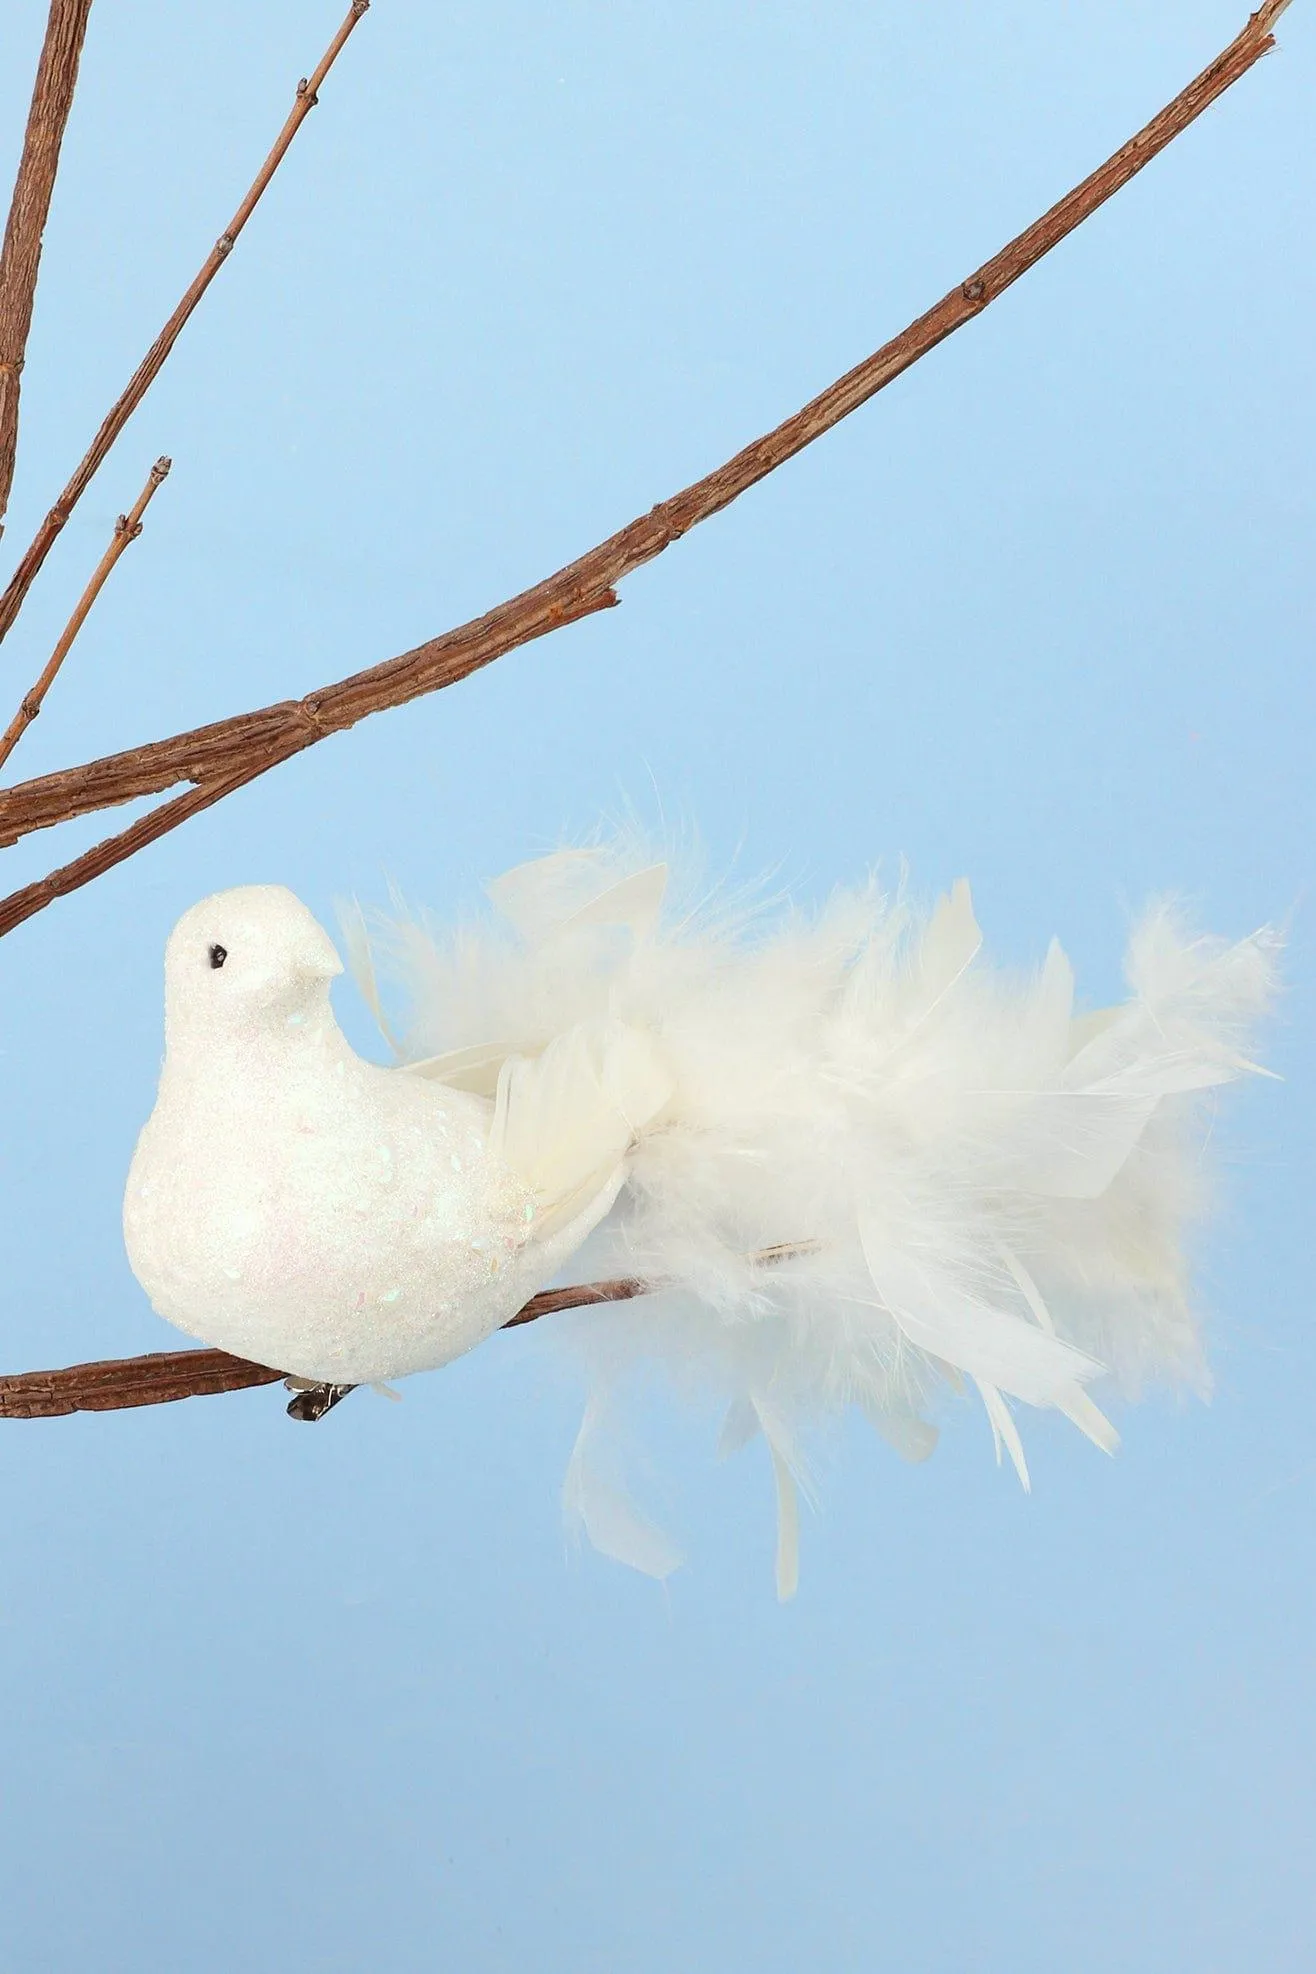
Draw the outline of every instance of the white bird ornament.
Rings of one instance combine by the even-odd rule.
[[[501,1326],[578,1248],[616,1200],[632,1138],[669,1094],[651,1050],[628,1030],[579,1032],[549,1061],[560,1106],[546,1118],[543,1064],[506,1078],[498,1105],[410,1068],[384,1068],[361,1059],[346,1042],[329,1003],[329,984],[343,966],[324,930],[292,893],[275,885],[226,891],[193,907],[176,926],[166,951],[166,1056],[155,1109],[142,1134],[127,1185],[125,1231],[130,1260],[159,1314],[206,1342],[305,1378],[336,1383],[378,1381],[444,1365]]]
[[[130,1262],[159,1315],[203,1341],[317,1384],[380,1382],[443,1365],[489,1336],[590,1243],[593,1267],[667,1286],[642,1302],[580,1313],[572,1331],[592,1361],[595,1387],[568,1477],[567,1500],[599,1548],[663,1576],[678,1552],[593,1470],[590,1449],[627,1370],[645,1358],[721,1397],[728,1450],[762,1430],[778,1477],[780,1592],[794,1588],[799,1429],[854,1404],[907,1457],[924,1458],[937,1436],[923,1415],[939,1387],[971,1379],[1026,1486],[1028,1470],[1009,1398],[1060,1411],[1106,1451],[1118,1442],[1087,1388],[1109,1371],[1131,1389],[1157,1377],[1203,1384],[1201,1345],[1186,1293],[1182,1231],[1201,1201],[1205,1094],[1251,1069],[1248,1033],[1271,996],[1278,940],[1266,930],[1234,944],[1186,936],[1168,908],[1152,910],[1132,936],[1124,1005],[1076,1017],[1070,965],[1054,942],[1039,973],[1019,980],[988,968],[965,884],[925,917],[871,885],[775,923],[666,912],[667,870],[625,842],[537,859],[488,887],[504,919],[444,937],[405,919],[384,930],[383,950],[410,989],[413,1021],[394,1067],[365,1062],[346,1042],[329,1002],[339,954],[307,908],[281,886],[248,886],[207,898],[183,915],[166,946],[166,1051],[155,1108],[140,1137],[127,1184],[123,1222]],[[348,926],[359,978],[379,1016],[371,948],[359,917]],[[768,1270],[754,1257],[785,1245],[795,1257]]]

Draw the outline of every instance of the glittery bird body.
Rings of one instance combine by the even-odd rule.
[[[309,912],[280,887],[250,887],[202,901],[176,927],[166,955],[166,1054],[155,1108],[141,1135],[127,1184],[123,1222],[130,1261],[159,1315],[208,1343],[303,1377],[337,1383],[375,1381],[445,1364],[499,1327],[555,1271],[610,1207],[623,1177],[616,1154],[566,1198],[547,1199],[495,1152],[496,1101],[360,1059],[346,1042],[328,1001],[329,980],[342,969],[333,946]]]

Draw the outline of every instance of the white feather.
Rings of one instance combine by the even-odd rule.
[[[1031,1492],[1031,1482],[1022,1443],[1015,1422],[1007,1404],[1000,1391],[989,1383],[976,1380],[992,1430],[998,1467],[1001,1463],[1003,1445],[1008,1452],[1020,1483],[1025,1493]]]
[[[600,1410],[596,1401],[589,1402],[569,1460],[563,1487],[563,1510],[568,1529],[579,1526],[599,1553],[661,1581],[671,1574],[683,1560],[681,1552],[668,1536],[640,1513],[624,1488],[603,1477],[593,1460],[593,1443],[599,1432]]]
[[[881,1305],[904,1337],[927,1355],[950,1364],[987,1386],[999,1386],[1035,1406],[1054,1406],[1061,1395],[1102,1374],[1102,1364],[1021,1318],[997,1308],[960,1287],[948,1272],[931,1259],[900,1249],[865,1217],[860,1222],[861,1244]]]
[[[869,1404],[860,1399],[862,1409],[877,1433],[900,1457],[912,1464],[919,1464],[931,1457],[936,1448],[939,1437],[937,1429],[911,1412],[901,1412],[892,1405]]]
[[[379,948],[410,994],[411,1025],[402,1050],[417,1072],[499,1095],[495,1130],[511,1164],[564,1212],[605,1175],[624,1176],[616,1208],[572,1272],[635,1275],[674,1286],[672,1294],[580,1312],[560,1326],[611,1393],[629,1364],[657,1361],[682,1391],[714,1394],[727,1409],[723,1452],[765,1430],[778,1491],[778,1585],[786,1595],[797,1577],[797,1434],[856,1405],[906,1458],[926,1458],[937,1435],[921,1415],[938,1390],[976,1381],[997,1439],[1028,1486],[1022,1439],[1008,1399],[1057,1410],[1107,1452],[1119,1439],[1086,1388],[1109,1371],[1131,1391],[1151,1379],[1202,1383],[1200,1342],[1185,1288],[1183,1230],[1202,1204],[1203,1092],[1250,1071],[1251,1035],[1273,989],[1278,941],[1267,931],[1233,944],[1190,936],[1166,906],[1151,910],[1130,939],[1126,1003],[1076,1017],[1071,966],[1054,941],[1036,977],[1018,980],[987,966],[967,884],[957,884],[926,918],[872,886],[838,894],[819,914],[722,915],[672,900],[667,868],[637,844],[561,852],[512,872],[489,889],[515,931],[484,925],[447,937],[410,922],[384,926]],[[569,1481],[573,1510],[602,1548],[654,1558],[614,1495],[585,1484],[589,1464],[578,1445]],[[811,1251],[771,1267],[754,1266],[758,1251],[803,1242]]]
[[[777,1447],[769,1442],[777,1499],[778,1534],[775,1567],[775,1583],[779,1601],[788,1601],[797,1593],[799,1577],[799,1504],[797,1490],[789,1467]]]
[[[737,1398],[728,1406],[718,1438],[716,1451],[718,1459],[724,1459],[741,1450],[757,1436],[761,1428],[758,1412],[749,1398]]]
[[[674,1087],[658,1053],[643,1032],[616,1021],[582,1022],[551,1041],[538,1057],[509,1056],[503,1063],[497,1088],[489,1148],[529,1185],[541,1205],[537,1228],[541,1234],[563,1224],[615,1178],[638,1135],[668,1103]]]

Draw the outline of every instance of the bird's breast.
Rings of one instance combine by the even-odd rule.
[[[300,1369],[309,1352],[337,1367],[360,1358],[362,1342],[384,1332],[395,1355],[404,1338],[413,1355],[433,1354],[435,1328],[492,1327],[484,1306],[517,1296],[518,1259],[534,1231],[535,1205],[526,1188],[487,1151],[487,1105],[397,1076],[329,1105],[298,1093],[289,1104],[163,1098],[139,1141],[125,1196],[124,1229],[131,1263],[158,1312],[193,1335],[284,1368]]]

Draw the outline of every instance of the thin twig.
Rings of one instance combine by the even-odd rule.
[[[277,1383],[284,1373],[214,1349],[187,1349],[77,1365],[65,1369],[0,1376],[0,1419],[31,1419],[64,1416],[77,1412],[133,1408]],[[639,1281],[615,1280],[545,1291],[531,1299],[504,1327],[511,1329],[565,1309],[631,1299],[649,1292],[647,1285]]]
[[[21,377],[32,316],[44,232],[77,75],[92,0],[51,0],[0,260],[0,533],[7,508],[16,458]]]
[[[228,793],[322,739],[374,713],[451,685],[512,650],[617,601],[614,586],[829,430],[984,309],[1132,178],[1274,45],[1269,26],[1290,0],[1271,0],[1202,74],[1102,166],[916,321],[790,418],[715,470],[539,584],[468,623],[382,664],[317,691],[0,791],[0,845],[42,828],[188,781]],[[67,866],[0,901],[0,936],[60,896],[83,885],[220,796],[179,798],[145,819]]]
[[[350,10],[310,78],[303,78],[298,85],[294,104],[276,141],[234,215],[101,426],[93,442],[54,506],[49,510],[0,599],[0,641],[5,637],[50,549],[100,465],[165,362],[183,328],[229,254],[317,98],[319,89],[352,31],[369,6],[371,0],[353,0]]]
[[[186,1349],[83,1364],[58,1370],[0,1376],[0,1419],[64,1417],[75,1412],[125,1409],[271,1384],[285,1377],[285,1373],[215,1349]],[[502,1328],[512,1329],[565,1310],[631,1300],[659,1291],[666,1284],[623,1278],[545,1290],[533,1296]],[[816,1252],[816,1241],[783,1242],[757,1251],[747,1258],[756,1266],[771,1268]],[[321,1391],[345,1395],[353,1386],[304,1387],[301,1399]],[[318,1419],[330,1405],[297,1411],[295,1400],[289,1415]]]
[[[170,471],[172,460],[163,456],[156,461],[138,498],[128,513],[118,516],[112,538],[42,672],[22,701],[0,741],[0,768],[6,763],[28,727],[39,715],[45,698],[92,606],[125,548],[141,535],[145,509]]]

